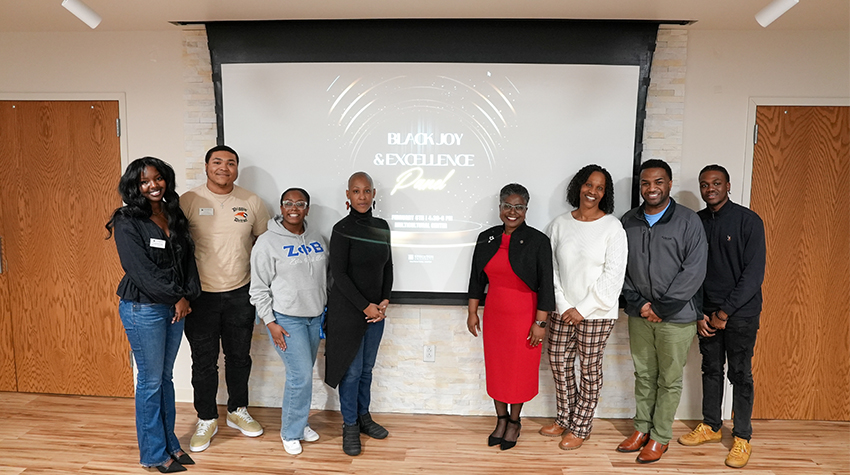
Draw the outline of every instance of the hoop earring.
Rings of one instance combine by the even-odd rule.
[[[350,205],[349,201],[347,201],[345,202],[346,210],[348,211],[350,209]]]

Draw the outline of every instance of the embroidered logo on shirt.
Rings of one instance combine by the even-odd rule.
[[[317,241],[313,241],[313,242],[303,245],[296,247],[293,245],[286,245],[282,246],[282,249],[287,252],[287,257],[296,257],[300,255],[308,255],[312,253],[323,253],[324,249],[321,244]]]
[[[293,245],[286,245],[282,246],[282,250],[286,253],[284,257],[288,257],[290,266],[310,261],[319,261],[325,259],[325,250],[319,241],[314,241],[305,245],[301,245],[297,247]]]
[[[233,207],[232,209],[234,213],[234,222],[238,222],[243,223],[248,221],[249,216],[246,208],[242,207]]]

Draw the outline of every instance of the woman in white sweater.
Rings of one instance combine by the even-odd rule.
[[[556,218],[550,228],[553,259],[556,311],[550,320],[549,345],[549,357],[557,392],[557,417],[554,423],[541,429],[542,436],[562,437],[559,447],[565,450],[578,449],[591,433],[592,421],[602,385],[602,359],[607,340],[618,317],[618,300],[622,289],[627,261],[627,246],[626,235],[619,220],[611,215],[614,207],[613,184],[609,172],[598,165],[587,165],[578,171],[568,186],[567,202],[576,209]],[[577,376],[574,364],[577,353],[580,361],[580,370]]]

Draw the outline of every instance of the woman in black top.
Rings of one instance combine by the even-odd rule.
[[[173,169],[166,163],[152,156],[134,160],[127,168],[119,183],[118,189],[126,205],[115,210],[106,227],[110,236],[114,236],[121,264],[125,274],[118,286],[119,313],[134,355],[138,372],[135,398],[137,438],[140,451],[140,463],[146,467],[155,467],[162,473],[185,471],[183,465],[195,463],[182,449],[174,433],[175,403],[172,371],[183,333],[183,318],[191,312],[189,301],[200,295],[200,282],[194,258],[194,247],[188,231],[188,222],[180,208]]]
[[[375,191],[372,179],[364,172],[357,172],[349,178],[346,195],[350,203],[350,214],[334,226],[330,244],[330,265],[333,281],[328,303],[325,382],[332,387],[339,386],[341,412],[343,417],[343,451],[349,455],[357,455],[361,452],[360,432],[382,440],[389,432],[372,420],[369,412],[372,372],[384,327],[384,321],[393,281],[389,224],[385,220],[371,216]]]

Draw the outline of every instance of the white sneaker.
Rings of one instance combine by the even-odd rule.
[[[252,437],[256,437],[263,434],[263,427],[249,415],[246,407],[239,407],[236,411],[227,413],[227,426],[240,430],[245,436]]]
[[[199,452],[204,450],[209,447],[212,437],[218,432],[217,422],[216,418],[209,420],[198,420],[195,433],[193,435],[190,441],[190,450],[193,452]]]
[[[303,434],[303,440],[307,442],[312,442],[317,441],[320,437],[318,433],[316,432],[309,426],[305,426]]]
[[[284,449],[288,454],[293,455],[297,455],[302,453],[302,448],[299,440],[292,440],[288,441],[283,439],[283,435],[281,433],[281,438],[283,445]]]

